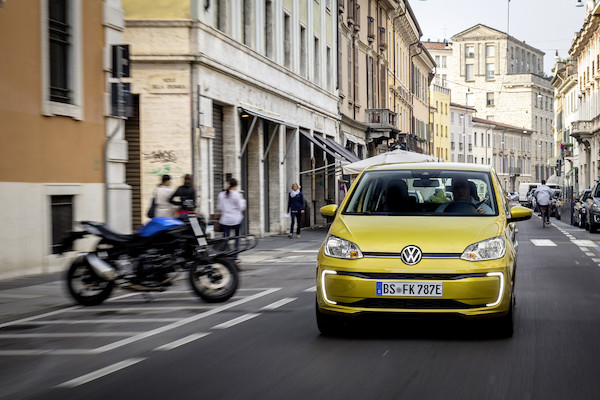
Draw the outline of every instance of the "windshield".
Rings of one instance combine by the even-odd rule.
[[[370,215],[470,215],[476,216],[497,215],[497,204],[489,172],[438,170],[422,170],[402,171],[368,171],[363,174],[355,189],[351,194],[343,213],[347,214]]]

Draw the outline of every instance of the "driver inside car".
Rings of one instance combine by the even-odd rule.
[[[486,204],[473,197],[470,192],[472,192],[470,183],[464,176],[457,176],[452,179],[452,184],[451,188],[453,195],[453,201],[441,204],[437,209],[436,212],[446,212],[451,213],[454,205],[463,202],[469,203],[473,206],[473,210],[476,210],[476,213],[485,215],[486,214],[490,215],[494,213],[491,208]],[[449,206],[450,208],[446,211]]]

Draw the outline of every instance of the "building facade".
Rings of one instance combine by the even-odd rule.
[[[450,103],[450,162],[473,162],[473,117],[476,112],[475,108],[455,103]]]
[[[571,134],[576,140],[578,144],[578,157],[576,161],[578,169],[578,182],[582,189],[591,187],[600,177],[600,89],[598,82],[600,78],[600,1],[588,1],[586,7],[586,17],[582,28],[577,34],[568,53],[576,65],[577,82],[579,98],[578,105],[577,118],[570,124]]]
[[[443,161],[450,161],[451,157],[450,122],[450,112],[451,94],[449,89],[433,84],[430,87],[431,121],[431,136],[433,143],[433,148],[432,155]]]
[[[160,174],[171,173],[177,181],[184,173],[193,173],[199,192],[199,212],[207,217],[216,211],[216,199],[230,177],[238,179],[248,203],[243,230],[260,236],[286,231],[289,221],[284,218],[287,207],[287,195],[292,183],[299,183],[307,203],[306,224],[325,223],[318,210],[322,205],[337,201],[337,181],[341,162],[356,161],[359,157],[338,144],[340,139],[336,81],[337,61],[336,55],[337,9],[328,1],[268,1],[224,0],[201,3],[196,1],[172,0],[149,4],[145,1],[123,0],[126,17],[126,39],[132,46],[133,91],[138,103],[139,125],[135,127],[140,145],[138,170],[132,172],[139,176],[139,214],[142,221]]]
[[[445,88],[448,88],[448,79],[451,69],[453,58],[452,43],[447,41],[439,42],[433,42],[429,40],[421,42],[423,45],[429,52],[434,59],[436,67],[435,68],[435,77],[433,83],[437,86]]]
[[[339,0],[338,5],[338,74],[342,140],[346,141],[345,146],[352,149],[360,149],[357,155],[372,156],[396,146],[407,150],[429,153],[432,149],[429,131],[429,109],[428,88],[434,64],[426,49],[421,48],[419,40],[422,33],[408,1]]]
[[[12,39],[1,41],[0,81],[3,91],[0,101],[0,134],[7,150],[1,160],[0,179],[2,218],[0,264],[0,278],[65,269],[67,259],[57,255],[57,248],[66,231],[76,228],[75,222],[83,220],[108,221],[112,227],[124,233],[130,232],[129,191],[125,181],[126,144],[121,121],[110,116],[111,45],[120,43],[124,26],[120,0],[74,0],[62,2],[30,1],[7,1],[0,9],[0,36]],[[79,241],[77,249],[85,249],[91,242]]]
[[[579,160],[580,150],[579,152],[580,144],[573,135],[573,124],[578,120],[579,98],[579,92],[577,66],[575,62],[571,60],[565,62],[559,61],[556,66],[555,73],[552,83],[556,89],[555,100],[555,123],[556,147],[557,154],[560,160],[561,167],[560,176],[560,182],[563,186],[572,187],[575,193],[579,193],[581,189],[586,188],[585,183],[585,177],[582,175],[585,170],[580,168],[581,162],[586,160]],[[585,154],[584,150],[581,154]]]
[[[554,138],[552,130],[554,113],[553,108],[554,89],[549,81],[543,76],[543,52],[498,30],[479,24],[452,36],[453,59],[449,82],[449,86],[452,91],[453,101],[477,108],[477,118],[491,120],[533,131],[532,139],[531,158],[523,161],[531,162],[531,180],[536,181],[549,178],[554,172],[555,165],[550,163],[554,155]]]
[[[531,154],[531,138],[533,131],[495,121],[487,120],[473,117],[473,162],[490,165],[494,168],[505,191],[510,192],[516,192],[521,182],[531,182],[531,172],[526,168],[530,168],[531,163],[527,161]]]

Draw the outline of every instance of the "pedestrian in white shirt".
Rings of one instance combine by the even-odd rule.
[[[241,193],[237,189],[238,184],[236,179],[232,178],[228,182],[229,187],[225,190],[219,193],[218,198],[217,207],[220,211],[221,215],[219,221],[225,237],[229,237],[233,230],[236,236],[240,236],[241,223],[243,219],[243,212],[246,208],[246,201]],[[239,239],[235,239],[235,250],[239,250]],[[234,256],[237,260],[237,252]]]
[[[157,189],[155,195],[155,217],[175,217],[175,206],[169,202],[174,190],[170,187],[171,183],[171,179],[170,175],[166,174],[162,176],[162,181],[161,185]]]

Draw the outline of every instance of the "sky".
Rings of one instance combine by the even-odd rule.
[[[421,40],[442,41],[479,23],[509,34],[519,40],[524,41],[530,45],[544,52],[544,72],[548,75],[553,75],[552,70],[555,65],[555,56],[557,49],[559,57],[563,59],[568,57],[568,52],[575,34],[583,27],[585,7],[575,7],[577,0],[408,0],[411,6],[423,33]]]

